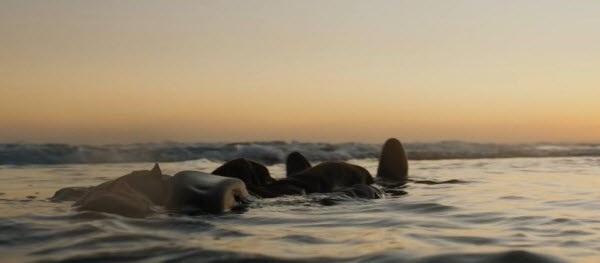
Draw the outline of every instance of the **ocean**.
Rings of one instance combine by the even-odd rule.
[[[319,202],[327,193],[256,200],[243,210],[217,215],[184,215],[161,212],[143,220],[108,214],[73,211],[70,202],[53,202],[47,199],[58,189],[69,186],[92,186],[128,173],[133,170],[151,169],[154,162],[159,162],[164,173],[173,174],[182,170],[211,171],[228,159],[246,157],[267,164],[273,178],[285,177],[284,157],[292,150],[300,150],[313,164],[326,160],[342,160],[365,167],[375,176],[380,145],[359,143],[252,142],[248,143],[170,143],[86,146],[51,144],[0,144],[0,262],[301,262],[305,261],[338,262],[600,262],[600,146],[595,144],[555,144],[545,143],[512,145],[471,143],[450,141],[435,143],[405,143],[409,160],[409,177],[414,180],[437,182],[458,179],[453,183],[433,184],[409,182],[404,189],[406,194],[375,200],[352,199],[329,207]]]

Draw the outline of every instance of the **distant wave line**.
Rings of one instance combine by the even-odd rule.
[[[311,161],[363,159],[378,158],[381,145],[364,143],[310,143],[298,142],[270,141],[268,142],[208,143],[177,143],[173,142],[157,143],[118,144],[96,146],[86,145],[51,144],[7,143],[0,144],[0,165],[53,164],[113,163],[134,162],[174,162],[201,159],[206,159],[212,161],[225,161],[237,158],[247,158],[267,164],[275,164],[284,162],[286,155],[293,151],[299,151]],[[479,143],[456,141],[443,141],[430,143],[405,143],[408,159],[417,160],[497,158],[529,157],[600,156],[600,144],[586,143],[548,143],[514,144]]]

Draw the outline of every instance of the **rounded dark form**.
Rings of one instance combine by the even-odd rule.
[[[298,173],[311,167],[311,165],[307,159],[300,153],[296,151],[291,153],[287,156],[286,163],[286,176],[288,177],[294,174]]]
[[[398,140],[394,138],[389,138],[385,143],[382,149],[379,161],[377,176],[378,178],[383,180],[384,183],[391,183],[406,182],[408,175],[408,163],[405,151],[402,145]]]
[[[263,165],[246,159],[241,158],[239,159],[232,160],[224,164],[213,171],[212,174],[227,177],[236,178],[242,180],[248,187],[253,188],[259,186],[263,186],[272,182],[275,181],[271,176],[267,168]]]
[[[358,184],[373,184],[373,178],[369,172],[365,168],[355,165],[343,162],[324,162],[303,171],[281,181],[286,181],[293,182],[297,185],[302,185],[305,189],[306,193],[327,193],[343,189]]]
[[[89,192],[92,187],[67,187],[59,190],[49,199],[54,202],[69,201],[76,201],[80,199],[82,197]]]
[[[166,208],[193,212],[199,211],[209,213],[221,213],[232,209],[241,203],[246,202],[249,198],[244,182],[236,178],[231,178],[195,171],[183,171],[174,175],[170,181],[171,192]]]

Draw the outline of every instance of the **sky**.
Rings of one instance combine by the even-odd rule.
[[[600,1],[451,1],[249,1],[42,1],[0,0],[0,142],[54,142],[95,144],[172,141],[189,142],[279,140],[381,142],[390,136],[404,141],[459,140],[481,142],[600,142]]]

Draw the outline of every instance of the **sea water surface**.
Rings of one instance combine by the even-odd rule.
[[[0,165],[0,261],[5,262],[230,262],[299,261],[352,262],[600,262],[600,157],[552,157],[548,158],[523,158],[410,161],[410,178],[417,180],[443,181],[457,179],[460,183],[444,184],[407,183],[405,195],[391,196],[378,200],[349,200],[333,206],[324,206],[318,201],[327,195],[311,195],[258,200],[245,210],[216,215],[171,215],[160,213],[145,219],[135,219],[109,214],[73,211],[70,202],[52,202],[48,200],[57,189],[68,186],[91,186],[136,170],[152,168],[151,162],[123,163],[33,165]],[[178,162],[160,163],[164,173],[173,174],[181,170],[196,170],[210,172],[223,162],[202,159]],[[374,175],[377,168],[377,160],[373,158],[347,160],[365,167]],[[268,167],[274,177],[284,177],[284,165],[275,164]]]

